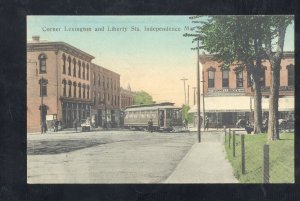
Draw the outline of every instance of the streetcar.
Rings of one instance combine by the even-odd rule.
[[[172,132],[170,131],[179,132],[184,130],[182,115],[182,108],[174,106],[174,103],[164,102],[165,103],[160,103],[145,105],[135,105],[127,107],[124,112],[125,117],[124,118],[124,127],[129,129],[142,130],[147,130],[149,121],[152,120],[153,123],[152,128],[153,131],[165,131]]]

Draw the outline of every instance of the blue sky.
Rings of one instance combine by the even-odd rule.
[[[194,44],[191,43],[191,38],[186,38],[182,36],[185,33],[184,26],[192,25],[188,16],[27,16],[27,40],[31,40],[32,35],[39,35],[41,40],[54,41],[63,41],[84,51],[94,56],[93,62],[121,74],[121,86],[126,87],[129,83],[134,91],[144,90],[150,93],[156,101],[172,101],[179,105],[184,104],[184,98],[183,85],[181,79],[183,76],[189,79],[186,83],[190,85],[190,94],[192,94],[192,89],[196,84],[196,52],[191,50]],[[109,32],[106,30],[97,32],[93,29],[104,26],[107,29],[107,26],[124,27],[130,28],[132,26],[139,27],[141,31],[137,32]],[[285,43],[285,51],[294,51],[294,27],[292,25],[288,27]],[[176,27],[181,29],[181,31],[155,32],[149,32],[143,31],[144,26],[165,27]],[[66,27],[90,27],[94,30],[91,32],[76,32],[62,31]],[[61,28],[61,31],[57,32],[42,31],[46,27],[56,27]],[[191,95],[190,100],[194,99]]]

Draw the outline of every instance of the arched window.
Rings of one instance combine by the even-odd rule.
[[[87,69],[86,67],[87,73],[87,80],[89,80],[89,64],[87,64]]]
[[[38,56],[39,64],[39,73],[42,74],[42,73],[46,73],[46,62],[47,58],[46,54],[42,53]]]
[[[90,88],[88,84],[87,86],[87,99],[89,99],[89,92]]]
[[[71,75],[71,57],[69,55],[68,60],[68,75]]]
[[[78,83],[78,87],[79,91],[78,89],[79,93],[78,91],[78,97],[81,98],[81,83]]]
[[[83,91],[83,99],[85,99],[85,94],[86,90],[85,92],[86,86],[85,84],[82,85]]]
[[[39,81],[40,87],[40,97],[45,96],[47,96],[47,88],[48,80],[44,79],[40,79]]]
[[[81,78],[81,61],[78,61],[78,78]]]
[[[71,93],[72,83],[69,79],[68,81],[69,89],[68,93],[68,97],[71,97]]]
[[[214,88],[215,86],[215,70],[216,72],[215,68],[211,67],[208,69],[208,88]]]
[[[294,72],[295,73],[294,65],[292,64],[291,64],[286,67],[288,72],[288,86],[294,86],[295,82],[294,80],[295,78]]]
[[[74,64],[73,69],[73,76],[76,77],[76,59],[74,57],[73,62],[73,66]]]
[[[92,77],[93,81],[93,85],[97,85],[96,84],[95,72],[93,72],[93,79]]]
[[[76,98],[76,87],[77,85],[75,81],[73,83],[73,97]]]
[[[66,57],[64,53],[62,57],[63,63],[63,68],[62,73],[65,74],[66,74]]]
[[[82,71],[82,79],[85,79],[85,63],[83,63],[82,66],[83,70]]]
[[[63,88],[63,96],[66,96],[66,83],[67,83],[65,79],[62,80]]]

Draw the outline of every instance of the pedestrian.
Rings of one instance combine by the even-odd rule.
[[[54,127],[54,132],[58,132],[58,128],[59,122],[58,120],[55,120]]]
[[[205,129],[208,131],[209,120],[207,116],[206,115],[205,122]]]
[[[46,135],[47,129],[47,125],[45,120],[43,120],[41,126],[42,134],[45,133]]]
[[[151,118],[148,123],[148,132],[152,133],[153,129],[153,122]]]
[[[76,118],[73,123],[74,127],[74,128],[77,134],[77,123],[78,125],[77,120]]]

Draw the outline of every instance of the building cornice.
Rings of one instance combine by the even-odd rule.
[[[91,62],[91,60],[95,58],[95,57],[79,49],[64,42],[37,42],[39,43],[33,42],[28,42],[27,45],[27,52],[42,51],[62,51],[86,61]]]

